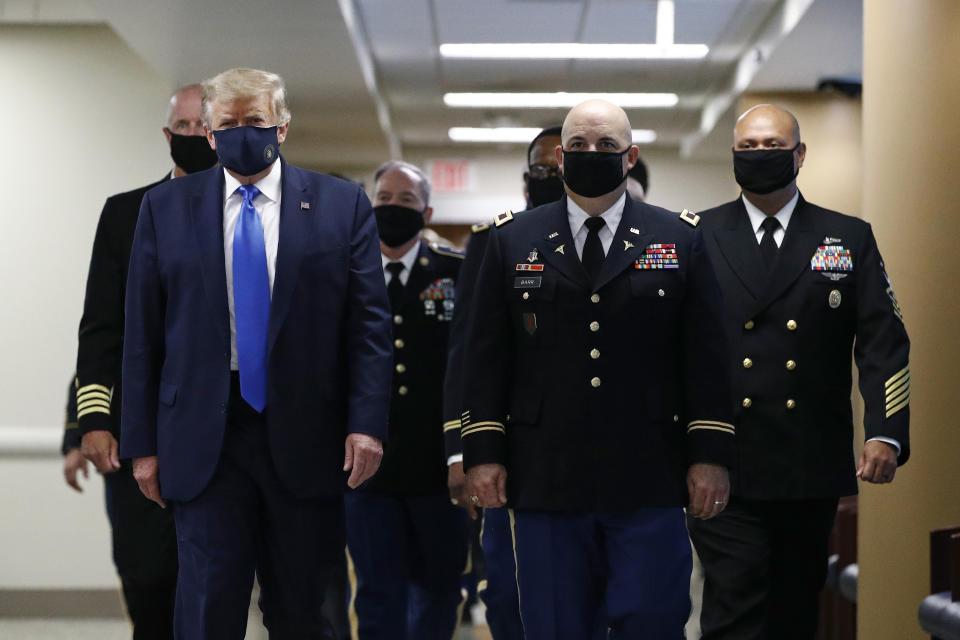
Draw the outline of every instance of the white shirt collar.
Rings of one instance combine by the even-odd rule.
[[[282,163],[278,160],[276,160],[267,175],[253,185],[257,187],[261,194],[273,202],[279,202],[281,194]],[[223,171],[225,178],[224,202],[233,195],[242,184],[224,168]]]
[[[386,266],[391,262],[400,262],[405,266],[404,274],[409,274],[412,270],[414,263],[419,252],[422,240],[418,240],[399,260],[393,260],[381,253],[382,262],[382,266],[386,272]]]
[[[758,234],[762,223],[768,216],[747,199],[743,194],[741,198],[751,222],[754,233]],[[794,196],[774,216],[780,223],[785,232],[799,199],[799,190],[797,190]]]
[[[626,195],[625,191],[614,204],[600,215],[604,220],[611,233],[615,233],[619,225],[625,207]],[[570,224],[572,235],[576,236],[583,227],[586,220],[591,216],[576,203],[573,199],[568,197],[567,202],[568,219]]]

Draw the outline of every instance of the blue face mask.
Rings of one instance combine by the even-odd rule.
[[[213,132],[216,143],[216,153],[222,166],[242,176],[254,175],[268,168],[278,157],[278,145],[277,126],[268,127],[238,126]]]

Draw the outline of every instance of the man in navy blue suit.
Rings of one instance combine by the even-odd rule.
[[[128,279],[124,358],[121,457],[133,459],[134,475],[145,495],[163,506],[170,501],[176,522],[180,562],[175,619],[177,639],[243,638],[254,573],[259,577],[264,623],[273,638],[322,638],[327,631],[319,612],[325,585],[344,548],[343,488],[356,488],[378,470],[386,430],[392,364],[391,319],[374,217],[368,199],[357,185],[290,166],[278,153],[290,123],[282,78],[269,72],[234,68],[203,83],[204,130],[222,166],[162,185],[145,195],[135,237]]]

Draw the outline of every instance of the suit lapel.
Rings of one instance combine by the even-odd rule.
[[[779,297],[793,282],[809,268],[810,260],[817,248],[821,237],[814,228],[813,213],[802,197],[798,201],[781,245],[776,263],[760,298],[751,313],[751,317],[763,310]]]
[[[207,180],[200,189],[191,196],[189,203],[190,215],[199,245],[202,280],[204,290],[222,337],[229,343],[229,314],[224,255],[223,216],[223,199],[224,182],[223,171],[219,169],[211,172]]]
[[[590,288],[587,275],[578,256],[571,233],[567,210],[567,201],[565,196],[544,212],[536,215],[540,216],[544,219],[539,225],[541,229],[545,230],[544,234],[532,243],[538,252],[539,259],[550,265],[570,280],[585,288]],[[512,265],[517,256],[506,256]]]
[[[297,279],[300,263],[312,236],[314,227],[313,217],[323,214],[318,210],[319,202],[317,194],[309,192],[297,168],[287,164],[281,155],[282,169],[282,181],[277,259],[268,332],[268,357],[285,317],[289,309]],[[302,208],[301,203],[308,203],[308,208]]]
[[[759,298],[764,291],[768,276],[754,231],[742,200],[739,198],[725,210],[726,219],[723,226],[714,230],[714,236],[724,258],[732,270],[755,299]]]
[[[645,249],[653,239],[653,235],[646,232],[643,224],[642,203],[634,203],[627,197],[622,217],[618,227],[615,231],[613,241],[607,253],[593,290],[599,290],[644,254]]]

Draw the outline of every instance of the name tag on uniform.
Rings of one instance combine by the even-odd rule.
[[[533,277],[514,277],[514,288],[540,288],[542,277],[540,276]]]

